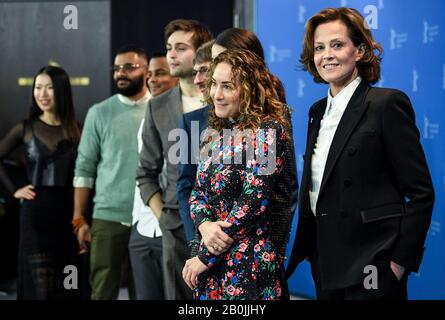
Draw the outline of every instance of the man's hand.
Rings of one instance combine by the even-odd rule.
[[[28,185],[15,191],[14,195],[14,198],[22,200],[24,199],[29,200],[34,200],[36,196],[36,194],[34,190],[34,186],[32,185]]]
[[[88,252],[91,241],[91,233],[88,224],[85,224],[81,226],[76,234],[80,249],[79,254],[82,254]]]
[[[79,253],[80,255],[89,251],[89,245],[91,241],[91,236],[90,229],[84,218],[87,207],[90,197],[91,189],[86,187],[74,187],[74,204],[73,221],[78,220],[82,220],[82,224],[77,231],[75,226],[76,237],[79,243],[80,250]]]
[[[395,275],[399,281],[403,276],[405,272],[405,267],[402,266],[392,261],[390,261],[390,267],[392,271]]]
[[[206,221],[200,224],[198,228],[202,236],[205,245],[208,249],[211,254],[215,255],[219,255],[227,251],[231,246],[234,240],[228,236],[223,230],[223,228],[227,228],[233,225],[225,221],[218,221],[216,222]]]
[[[198,285],[198,281],[197,277],[203,272],[209,269],[208,268],[198,257],[194,257],[188,260],[187,260],[183,269],[182,274],[184,280],[190,289],[194,290],[197,286]]]
[[[156,192],[149,200],[147,204],[152,210],[158,220],[159,220],[162,214],[163,204],[164,206],[161,195],[159,192]]]

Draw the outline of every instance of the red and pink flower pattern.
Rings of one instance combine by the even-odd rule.
[[[283,127],[276,121],[263,122],[260,135],[258,130],[254,131],[254,141],[260,154],[274,153],[276,167],[272,174],[263,175],[259,174],[259,168],[265,164],[257,160],[245,160],[240,164],[226,164],[226,161],[218,163],[208,159],[199,163],[196,182],[190,198],[191,214],[196,226],[205,221],[228,221],[233,225],[224,231],[235,241],[229,251],[217,256],[211,254],[202,241],[199,250],[198,257],[209,267],[208,271],[200,275],[198,288],[194,291],[195,299],[236,299],[265,300],[288,299],[287,285],[284,278],[283,257],[279,257],[270,238],[270,230],[268,216],[269,203],[274,187],[283,167],[286,138]],[[245,152],[245,139],[233,139],[231,146],[221,146],[213,140],[211,150],[225,159],[236,156],[237,152]],[[220,134],[220,143],[224,139]],[[240,145],[233,145],[238,141]]]

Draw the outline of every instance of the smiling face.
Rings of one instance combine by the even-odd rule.
[[[133,97],[138,95],[144,91],[148,73],[147,62],[144,58],[140,56],[135,52],[128,52],[116,55],[114,64],[121,67],[115,70],[113,76],[116,85],[119,93],[128,97]]]
[[[206,73],[210,65],[210,62],[205,62],[201,63],[196,63],[193,68],[194,80],[194,84],[197,85],[201,93],[204,95],[206,90]]]
[[[347,26],[340,20],[333,21],[321,24],[315,29],[314,40],[314,63],[319,74],[330,86],[332,96],[334,96],[358,76],[357,62],[362,58],[363,54],[362,50],[355,46],[349,36]]]
[[[148,70],[148,84],[150,91],[153,96],[157,96],[166,91],[174,87],[177,83],[177,78],[171,77],[169,67],[165,57],[154,57],[150,59]]]
[[[34,88],[34,97],[38,107],[44,112],[55,112],[55,98],[53,84],[51,78],[46,74],[39,74],[36,78]]]
[[[231,118],[236,119],[240,114],[241,96],[240,82],[232,79],[232,68],[229,64],[222,62],[215,67],[212,78],[212,83],[210,91],[210,95],[214,103],[216,116],[220,118]]]

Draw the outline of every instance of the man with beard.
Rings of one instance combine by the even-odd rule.
[[[128,244],[131,232],[132,214],[134,194],[135,173],[138,161],[137,131],[145,113],[150,96],[146,84],[148,76],[148,58],[143,49],[133,45],[127,45],[118,50],[112,67],[113,77],[118,93],[90,108],[87,114],[78,151],[74,176],[75,198],[73,221],[81,252],[86,252],[91,242],[90,265],[90,278],[92,290],[91,299],[117,299],[121,281],[122,265],[128,265]],[[95,184],[94,209],[91,229],[84,217],[93,184]],[[134,298],[134,289],[130,270],[128,289],[130,299]]]
[[[148,204],[158,218],[162,233],[164,284],[166,299],[171,300],[191,299],[193,294],[182,279],[182,270],[186,260],[190,257],[190,253],[185,236],[183,223],[179,214],[176,187],[178,176],[177,162],[170,149],[177,142],[170,139],[170,133],[179,128],[179,121],[183,114],[202,107],[202,96],[198,88],[193,82],[193,62],[197,48],[204,43],[212,39],[212,33],[197,21],[193,20],[178,19],[170,22],[165,28],[165,40],[167,52],[167,58],[171,75],[179,78],[179,85],[172,89],[150,100],[147,110],[142,135],[143,142],[137,174],[137,181],[144,203]],[[166,186],[160,186],[159,181],[159,176],[165,163],[167,170]]]

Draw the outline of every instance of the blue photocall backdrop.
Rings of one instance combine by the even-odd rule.
[[[445,1],[439,0],[374,0],[335,1],[319,0],[256,0],[255,30],[263,44],[268,65],[273,73],[281,79],[285,86],[289,105],[293,108],[293,125],[298,173],[301,180],[303,164],[302,155],[304,151],[306,140],[308,109],[317,100],[327,95],[328,86],[314,83],[310,74],[299,69],[299,57],[301,52],[305,22],[311,17],[325,7],[353,7],[365,16],[375,38],[383,47],[382,78],[375,86],[395,88],[402,90],[410,97],[416,113],[416,122],[421,134],[421,142],[425,151],[436,194],[436,198],[431,225],[428,234],[423,262],[419,274],[412,274],[409,279],[409,299],[445,299],[445,236],[440,227],[444,223],[445,203],[445,140],[441,128],[445,126],[445,42],[442,34],[445,30]],[[288,283],[292,294],[314,298],[315,292],[308,262],[302,262]],[[288,258],[294,238],[297,220],[297,213],[294,220],[291,237],[287,252]]]

